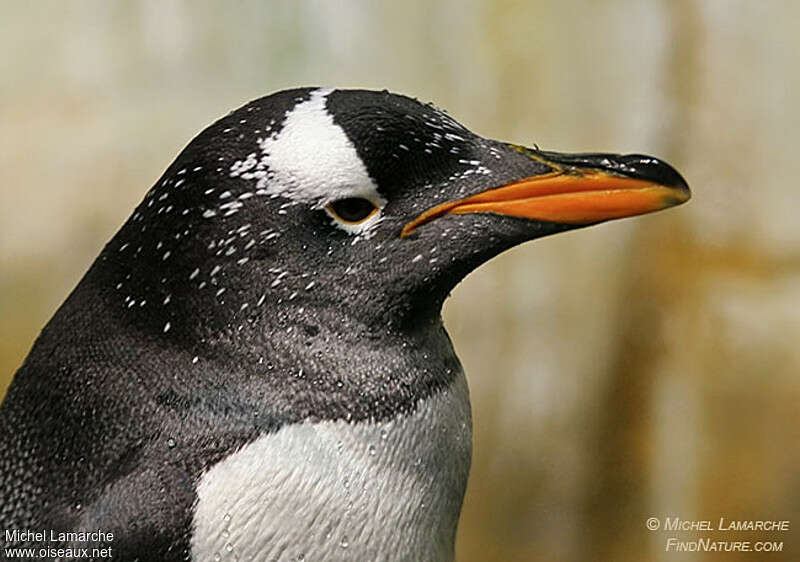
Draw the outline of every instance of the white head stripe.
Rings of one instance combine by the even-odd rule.
[[[310,99],[299,104],[288,113],[279,133],[261,141],[262,161],[269,171],[269,180],[265,187],[270,194],[276,194],[323,207],[327,202],[346,197],[364,197],[376,203],[383,203],[362,161],[341,127],[335,124],[325,105],[330,89],[320,89],[312,92]]]

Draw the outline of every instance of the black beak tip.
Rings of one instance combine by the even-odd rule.
[[[683,192],[687,197],[691,194],[690,189],[686,181],[674,167],[659,159],[652,156],[637,154],[618,156],[618,162],[620,166],[619,171],[632,177],[649,181]]]
[[[688,200],[691,194],[690,189],[686,181],[677,170],[662,160],[652,156],[640,154],[629,154],[625,155],[604,153],[587,153],[569,154],[545,151],[538,151],[544,158],[557,164],[579,169],[595,169],[646,181],[672,189],[676,192],[676,201],[682,202]]]

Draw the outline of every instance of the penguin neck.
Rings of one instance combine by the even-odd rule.
[[[161,391],[173,385],[180,394],[191,388],[208,390],[208,400],[222,400],[227,396],[250,412],[261,411],[266,419],[297,420],[386,420],[414,410],[419,402],[449,386],[462,369],[438,315],[393,327],[365,321],[364,317],[314,295],[283,297],[275,290],[253,300],[243,285],[229,284],[229,293],[237,299],[244,295],[247,308],[237,301],[210,302],[207,297],[168,282],[152,287],[160,280],[151,276],[136,284],[136,273],[113,269],[101,257],[52,321],[56,323],[79,323],[88,327],[81,337],[107,342],[107,333],[131,334],[160,348],[158,356],[144,353],[146,346],[120,348],[110,344],[104,348],[105,360],[136,373],[146,387]],[[157,373],[171,372],[169,379],[160,379]],[[128,283],[117,289],[119,278],[126,279]]]
[[[262,313],[243,327],[221,333],[216,340],[206,340],[205,349],[227,359],[222,363],[237,364],[239,372],[268,384],[271,392],[280,394],[281,400],[276,402],[300,418],[355,421],[362,420],[388,420],[399,414],[413,411],[419,402],[450,386],[462,370],[440,318],[422,322],[407,330],[395,330],[362,323],[358,318],[345,315],[335,308],[302,301],[295,301],[277,307],[266,307]]]

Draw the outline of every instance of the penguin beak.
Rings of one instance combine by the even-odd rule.
[[[641,155],[587,154],[565,154],[533,150],[510,144],[513,149],[526,155],[536,162],[539,170],[545,165],[544,171],[464,198],[443,203],[427,210],[405,225],[400,237],[409,236],[420,226],[441,216],[451,214],[490,213],[544,222],[583,226],[610,220],[653,212],[684,203],[690,198],[690,190],[686,182],[674,168],[657,158]]]

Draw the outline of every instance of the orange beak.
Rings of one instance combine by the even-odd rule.
[[[554,153],[527,154],[534,159],[549,166],[553,171],[526,178],[458,200],[443,203],[427,210],[405,225],[400,237],[411,235],[419,226],[447,214],[490,213],[538,221],[576,225],[585,225],[657,211],[686,202],[690,197],[690,191],[682,177],[665,163],[650,157],[617,157],[609,155],[589,155],[563,156],[563,160],[544,158],[544,155],[562,156]],[[645,163],[639,170],[634,166],[627,166],[624,174],[608,164],[615,158],[623,159],[638,158]],[[591,167],[594,160],[603,163],[601,167]],[[576,167],[573,163],[583,164]]]

